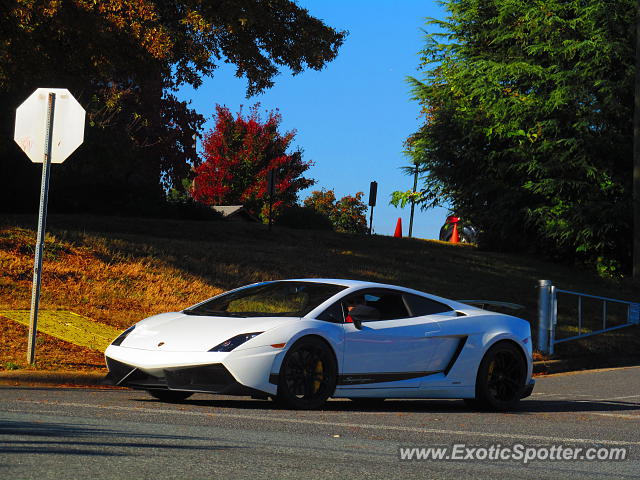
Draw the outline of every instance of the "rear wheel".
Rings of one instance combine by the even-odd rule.
[[[287,407],[297,409],[315,409],[321,406],[335,391],[337,371],[336,360],[330,347],[323,341],[317,338],[309,337],[300,340],[294,344],[285,357],[280,370],[277,401]]]
[[[471,400],[464,400],[468,405],[479,408],[501,411],[513,409],[520,400],[525,385],[527,366],[522,354],[516,345],[509,342],[499,342],[488,350],[481,362],[478,371],[476,383],[476,398]]]
[[[181,402],[194,394],[191,392],[178,391],[164,390],[148,390],[147,392],[153,397],[164,402],[172,403]]]

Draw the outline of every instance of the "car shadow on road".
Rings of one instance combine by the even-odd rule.
[[[159,449],[176,450],[204,450],[208,451],[241,448],[245,447],[209,444],[212,439],[194,436],[148,433],[106,428],[87,425],[40,421],[16,421],[3,419],[0,425],[0,436],[3,440],[0,444],[0,454],[39,454],[105,456],[119,456],[138,455],[147,449],[154,452]]]
[[[327,402],[319,411],[349,412],[414,413],[418,412],[431,413],[463,412],[473,413],[479,411],[469,407],[461,400],[388,400],[378,405],[372,406],[362,406],[348,400],[336,399]],[[521,401],[517,407],[508,413],[516,414],[579,412],[628,412],[637,411],[640,420],[640,403],[634,402],[599,400],[556,399],[550,400],[527,399]],[[271,401],[240,398],[214,398],[210,400],[201,398],[183,400],[180,404],[197,407],[263,411],[268,410],[278,411],[286,409]],[[135,399],[139,402],[163,404],[164,403],[153,399]]]

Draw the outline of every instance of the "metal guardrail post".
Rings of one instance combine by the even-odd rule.
[[[634,304],[630,304],[628,308],[628,323],[632,324],[633,325],[640,325],[640,304],[636,303]]]
[[[550,354],[550,333],[552,328],[551,309],[551,290],[552,282],[549,280],[539,280],[538,285],[539,290],[538,309],[538,329],[537,346],[538,350],[545,354]]]
[[[553,355],[555,352],[556,335],[557,313],[557,295],[555,286],[551,285],[549,288],[550,296],[549,323],[550,321],[548,340],[549,338],[548,353],[549,355]]]

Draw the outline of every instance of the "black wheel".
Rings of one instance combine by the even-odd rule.
[[[470,408],[474,409],[478,409],[481,408],[481,404],[480,403],[477,399],[473,398],[465,398],[467,399],[463,399],[464,403]]]
[[[148,393],[155,398],[164,402],[174,403],[183,401],[189,397],[194,394],[191,392],[178,391],[164,390],[147,390]]]
[[[476,399],[469,404],[481,408],[499,411],[511,410],[519,401],[525,386],[526,374],[526,362],[517,346],[508,342],[500,342],[490,348],[481,361],[478,371],[476,383]]]
[[[322,340],[312,337],[308,337],[300,340],[289,350],[284,359],[280,370],[277,401],[287,407],[297,409],[315,409],[321,406],[334,392],[336,384],[337,368],[335,357],[329,346]]]
[[[350,400],[360,407],[377,407],[381,406],[386,399],[382,398],[366,397],[368,398],[360,397],[349,398]]]

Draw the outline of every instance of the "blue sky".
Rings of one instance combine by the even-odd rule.
[[[426,17],[444,18],[444,12],[436,1],[400,0],[304,0],[297,3],[335,29],[350,31],[337,57],[321,71],[306,71],[294,77],[286,70],[277,77],[273,88],[249,99],[245,98],[246,80],[235,78],[233,66],[222,65],[199,89],[185,88],[179,92],[180,99],[192,101],[191,106],[207,118],[206,131],[213,127],[213,114],[216,103],[226,105],[235,113],[241,105],[248,106],[260,101],[262,111],[278,108],[283,118],[282,130],[298,130],[294,143],[304,150],[304,159],[316,163],[305,175],[318,180],[315,186],[301,193],[302,200],[315,188],[334,189],[337,197],[362,191],[368,196],[370,181],[378,181],[378,201],[374,213],[374,232],[385,235],[393,234],[398,217],[402,218],[404,235],[408,235],[409,207],[401,209],[389,205],[391,191],[411,189],[413,178],[403,174],[399,169],[410,162],[402,153],[404,140],[420,126],[418,103],[411,100],[410,88],[406,80],[407,76],[418,76],[418,52],[422,47]],[[413,234],[420,238],[436,238],[447,214],[445,209],[421,211],[416,209]]]

